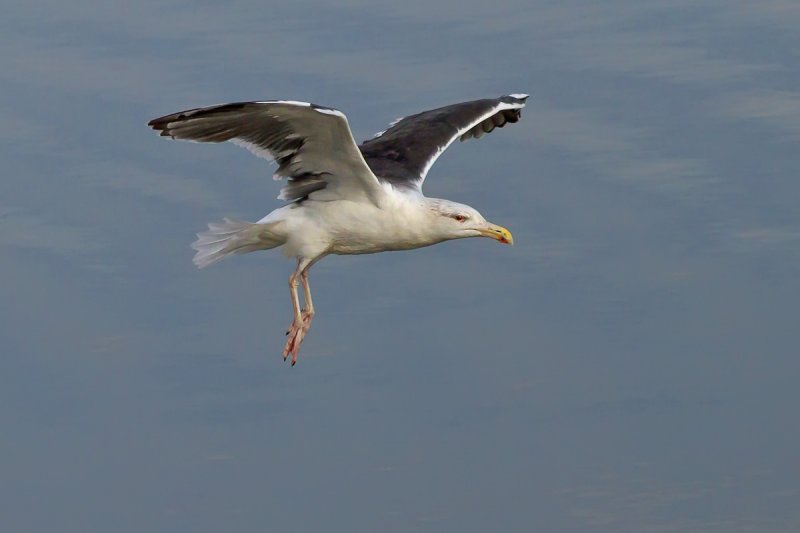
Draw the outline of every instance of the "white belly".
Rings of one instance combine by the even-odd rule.
[[[285,252],[291,256],[313,257],[323,254],[363,254],[394,250],[412,249],[430,245],[440,241],[427,233],[429,216],[426,209],[416,202],[400,200],[378,208],[371,203],[342,200],[323,202],[308,200],[298,205],[287,206],[276,211],[267,218],[280,214],[286,222],[287,241]]]

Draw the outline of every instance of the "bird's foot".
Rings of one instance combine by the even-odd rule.
[[[313,318],[313,312],[308,312],[304,310],[301,314],[301,318],[300,323],[292,322],[287,332],[287,341],[283,351],[283,356],[284,362],[291,354],[291,365],[294,366],[296,364],[300,346],[305,336],[310,328],[311,322]]]

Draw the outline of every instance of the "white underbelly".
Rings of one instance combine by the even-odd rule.
[[[309,251],[325,247],[325,253],[346,255],[375,253],[384,251],[413,249],[437,243],[425,234],[427,220],[417,210],[403,206],[399,209],[381,209],[371,204],[362,202],[334,201],[332,202],[305,202],[297,208],[296,214],[301,216],[293,217],[294,212],[287,213],[296,223],[290,223],[290,236],[286,246]]]

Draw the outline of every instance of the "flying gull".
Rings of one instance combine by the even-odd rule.
[[[496,98],[459,103],[401,118],[371,139],[357,146],[344,114],[336,109],[297,101],[265,101],[232,103],[188,110],[151,120],[148,125],[162,135],[174,139],[216,143],[230,141],[278,164],[273,178],[288,179],[278,198],[289,202],[255,223],[229,219],[209,225],[209,230],[200,234],[192,246],[197,252],[193,261],[201,269],[227,256],[283,246],[284,254],[297,260],[289,281],[294,316],[282,355],[294,365],[302,342],[309,329],[315,313],[308,278],[309,268],[328,254],[362,254],[418,248],[457,238],[488,237],[512,245],[512,235],[506,228],[489,223],[472,207],[447,200],[424,197],[421,189],[428,171],[444,150],[457,139],[464,141],[518,121],[528,95],[513,94]],[[305,306],[301,308],[297,285],[302,285]]]

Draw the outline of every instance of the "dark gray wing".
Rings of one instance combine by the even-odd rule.
[[[478,138],[498,127],[503,127],[506,123],[518,121],[528,95],[522,94],[513,94],[494,99],[485,99],[455,104],[405,117],[393,122],[389,129],[362,143],[359,147],[367,163],[378,178],[397,187],[409,187],[420,189],[429,169],[445,149],[458,138],[464,141],[471,138]]]
[[[161,134],[175,139],[217,143],[227,141],[243,146],[260,157],[276,161],[278,165],[274,175],[275,179],[288,178],[288,185],[281,190],[279,198],[289,200],[297,199],[319,191],[314,197],[329,198],[352,197],[365,194],[375,203],[382,192],[380,184],[369,168],[357,147],[344,114],[337,110],[303,102],[283,101],[233,103],[184,111],[151,120],[148,125]]]

